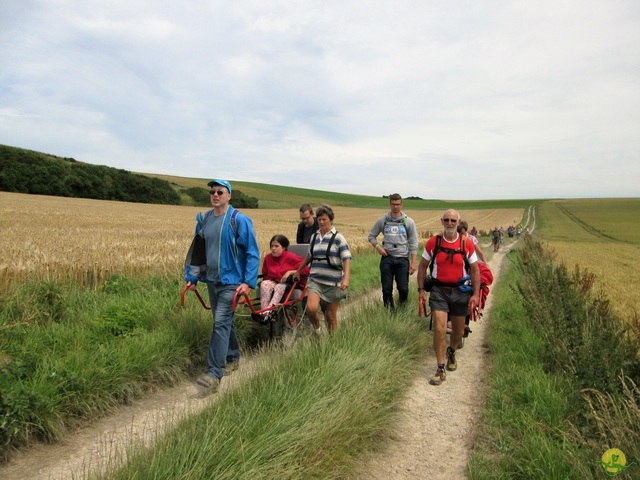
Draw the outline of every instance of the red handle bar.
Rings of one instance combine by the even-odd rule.
[[[474,321],[477,321],[479,312],[477,305],[475,301],[471,301],[470,304],[469,309],[470,319]]]
[[[184,306],[184,301],[185,295],[189,288],[192,284],[191,283],[187,283],[181,292],[180,303],[181,306]],[[202,297],[197,289],[193,290],[202,306],[206,309],[209,310],[212,308],[206,304]]]

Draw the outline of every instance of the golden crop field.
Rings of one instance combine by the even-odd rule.
[[[45,280],[69,280],[88,285],[97,285],[114,273],[134,276],[153,274],[170,275],[181,275],[185,255],[194,231],[196,213],[207,209],[200,207],[171,206],[79,199],[0,192],[0,279],[0,289],[5,290],[13,284]],[[241,210],[252,218],[262,254],[268,252],[268,243],[273,234],[282,233],[294,242],[298,218],[298,209]],[[375,220],[386,212],[378,209],[339,208],[335,209],[334,227],[344,233],[353,251],[369,247],[367,235]],[[479,229],[487,231],[497,225],[506,227],[522,221],[523,209],[461,211],[462,218]],[[441,211],[406,211],[417,223],[422,243],[432,233],[439,231]]]
[[[586,270],[595,274],[595,289],[604,291],[611,301],[611,306],[622,318],[629,318],[639,314],[640,293],[636,287],[640,282],[639,260],[640,256],[640,199],[581,199],[549,201],[541,205],[538,210],[539,227],[543,238],[556,253],[558,261],[564,262],[571,272],[578,264],[581,270]]]

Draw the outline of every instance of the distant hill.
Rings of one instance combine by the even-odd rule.
[[[321,204],[328,204],[333,206],[388,209],[389,204],[388,195],[372,196],[348,194],[287,186],[248,182],[228,178],[234,188],[239,187],[247,195],[258,199],[260,208],[297,208],[303,203],[308,203],[315,207]],[[402,201],[407,210],[444,210],[448,208],[473,209],[522,208],[542,200],[481,200],[477,201],[469,200],[445,200],[406,198]],[[173,184],[184,188],[205,185],[209,178],[194,178],[171,176],[156,174],[144,174],[165,180]],[[401,194],[402,189],[401,185],[397,187]]]
[[[202,185],[183,188],[158,177],[134,173],[121,169],[84,163],[73,159],[10,146],[0,145],[0,191],[68,197],[173,205],[210,205],[209,190]],[[246,208],[258,208],[258,199],[250,198],[239,191],[234,191],[233,202],[235,206]]]
[[[136,202],[204,206],[210,205],[207,183],[211,178],[192,178],[133,172],[106,166],[98,166],[81,162],[77,160],[15,147],[0,145],[0,191]],[[233,205],[239,208],[297,208],[303,203],[309,203],[315,207],[321,203],[335,206],[388,209],[388,199],[385,195],[375,196],[357,195],[294,187],[248,182],[229,178],[233,186]],[[541,200],[514,200],[452,201],[412,198],[406,198],[404,202],[406,209],[431,210],[444,210],[448,208],[471,209],[516,208],[525,207]]]

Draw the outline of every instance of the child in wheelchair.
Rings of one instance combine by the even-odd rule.
[[[260,284],[259,294],[260,298],[260,310],[268,310],[258,316],[262,317],[255,319],[262,323],[266,323],[271,320],[276,311],[272,307],[280,304],[281,301],[292,284],[293,276],[292,276],[303,261],[303,258],[288,250],[290,243],[287,237],[281,234],[277,234],[272,237],[270,241],[270,253],[265,256],[262,267],[262,280]],[[305,267],[301,273],[304,278],[309,275],[309,267]],[[303,279],[298,286],[304,287]]]

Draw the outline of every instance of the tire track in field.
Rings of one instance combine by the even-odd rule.
[[[617,242],[621,242],[621,240],[606,234],[580,219],[580,218],[570,212],[567,208],[563,206],[559,203],[555,203],[556,207],[566,216],[574,223],[579,226],[583,229],[588,233],[599,238],[600,238]]]

